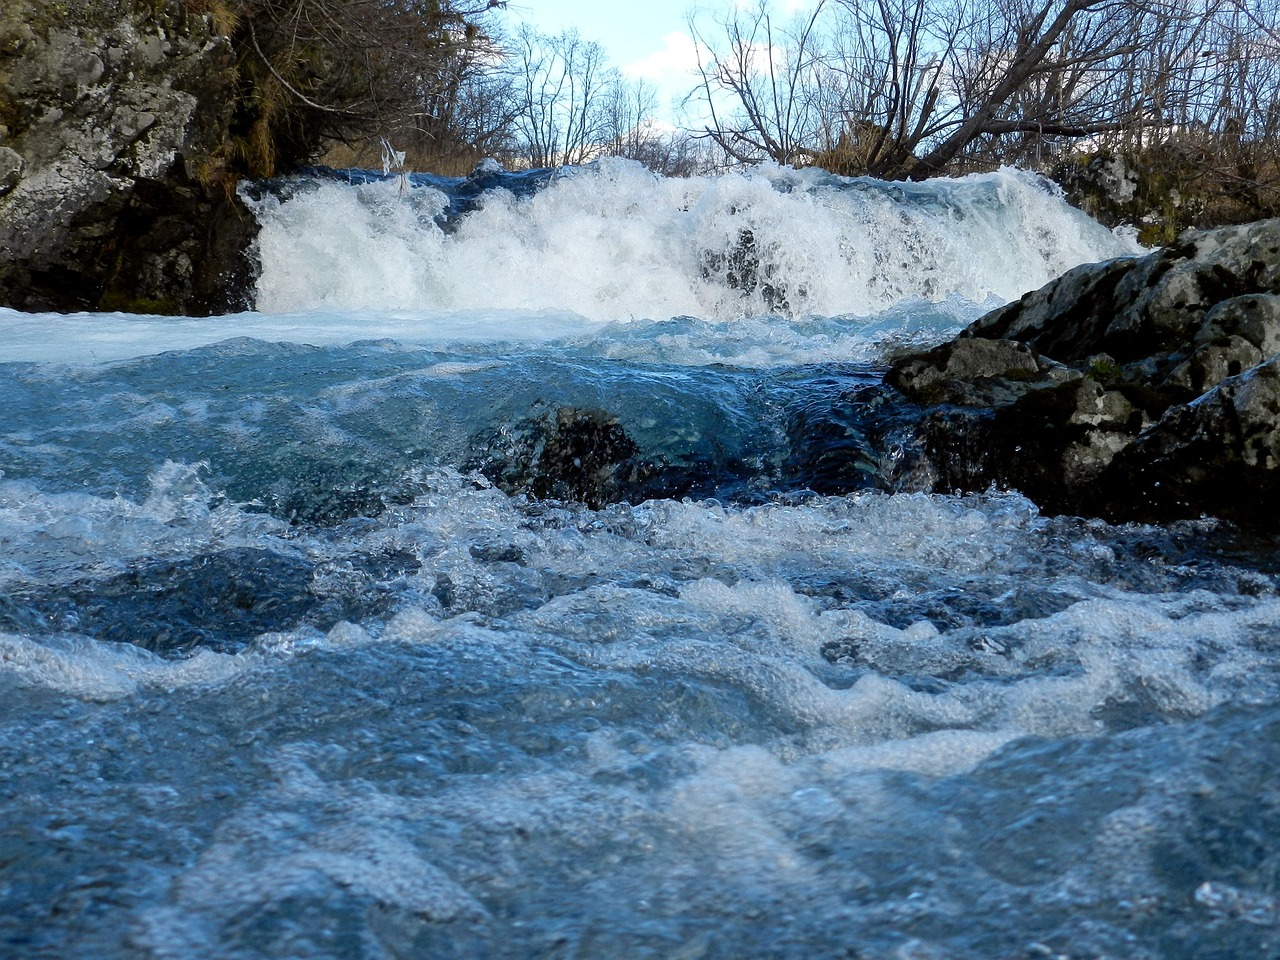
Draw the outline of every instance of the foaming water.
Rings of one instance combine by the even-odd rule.
[[[1150,563],[1150,546],[1170,534],[1043,519],[1018,496],[957,498],[871,494],[737,508],[710,502],[659,501],[597,510],[517,499],[449,470],[423,477],[418,496],[378,515],[327,528],[290,525],[229,505],[176,464],[154,477],[147,499],[31,497],[26,519],[7,521],[14,559],[0,657],[1,778],[22,788],[0,814],[6,832],[34,842],[7,862],[1,935],[38,955],[316,957],[523,957],[564,947],[583,957],[665,956],[692,943],[706,956],[824,956],[848,943],[882,956],[1032,956],[1042,941],[1101,957],[1154,941],[1153,957],[1200,957],[1206,943],[1261,957],[1274,945],[1275,896],[1253,846],[1203,839],[1204,822],[1228,829],[1274,799],[1279,603],[1274,576],[1199,557],[1197,569]],[[164,584],[182,565],[126,581],[98,573],[97,564],[155,571],[137,557],[166,526],[175,532],[167,551],[197,568],[247,538],[276,557],[276,575],[239,568],[238,601],[278,615],[232,644],[176,659],[139,648],[194,615],[206,633],[227,627],[233,603],[193,612]],[[134,547],[91,560],[80,550],[86,529],[112,515],[133,526]],[[81,579],[24,595],[22,570],[58,561]],[[106,639],[127,617],[133,644]],[[314,598],[291,613],[291,592]]]
[[[315,310],[267,315],[251,312],[206,318],[84,313],[67,315],[31,314],[0,308],[0,362],[91,363],[133,359],[167,351],[184,350],[247,337],[273,342],[302,343],[318,346],[344,345],[359,340],[397,338],[412,342],[454,346],[500,342],[532,345],[548,343],[596,330],[600,326],[566,310],[524,311]]]
[[[1280,793],[1280,548],[1211,520],[1153,528],[1044,515],[1014,491],[950,497],[909,464],[910,430],[881,384],[884,353],[897,344],[935,341],[1050,272],[1115,243],[1022,174],[904,187],[785,172],[675,184],[607,164],[456,203],[455,185],[320,184],[262,204],[266,288],[289,312],[206,319],[0,313],[0,876],[0,954],[31,957],[281,960],[621,958],[1030,960],[1035,957],[1188,959],[1280,956]],[[876,248],[877,266],[847,278],[857,250]]]
[[[873,315],[908,300],[942,301],[955,296],[976,303],[1013,299],[1080,263],[1131,253],[1133,248],[1066,204],[1046,182],[1013,170],[951,181],[893,184],[776,168],[711,178],[669,179],[656,177],[630,161],[610,160],[560,174],[531,196],[493,188],[447,232],[442,219],[449,200],[438,188],[388,181],[361,183],[313,182],[282,201],[270,195],[256,203],[262,271],[257,293],[257,308],[270,313],[316,308],[437,309],[567,309],[594,320],[691,316],[714,319],[762,315]]]

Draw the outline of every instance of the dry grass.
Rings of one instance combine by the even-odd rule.
[[[444,176],[465,176],[472,173],[477,163],[485,157],[477,152],[459,152],[444,155],[410,147],[405,150],[404,173],[428,173]],[[337,142],[330,142],[318,160],[322,165],[338,169],[353,168],[379,170],[383,167],[382,145],[379,141],[370,140],[353,144]]]
[[[1074,202],[1107,224],[1129,223],[1139,227],[1139,239],[1146,245],[1168,244],[1186,227],[1205,228],[1280,216],[1280,158],[1271,142],[1233,143],[1209,135],[1188,133],[1141,149],[1112,149],[1089,154],[1079,153],[1066,157],[1049,173],[1065,185]],[[1126,197],[1117,196],[1108,185],[1107,168],[1115,169],[1129,170],[1130,186]]]
[[[240,24],[241,16],[240,5],[234,0],[187,0],[188,10],[200,16],[208,15],[212,26],[216,34],[225,38],[231,36]]]

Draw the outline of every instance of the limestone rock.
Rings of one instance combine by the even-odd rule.
[[[951,342],[896,366],[891,373],[890,382],[917,401],[928,404],[947,403],[969,406],[980,406],[1013,399],[1035,384],[1047,382],[1033,353],[1024,345],[1011,340],[964,339]]]
[[[1264,356],[1257,346],[1241,336],[1232,335],[1220,337],[1196,347],[1189,358],[1174,369],[1161,385],[1167,391],[1180,391],[1192,396],[1196,396],[1217,385],[1229,377],[1237,375],[1261,362]]]
[[[0,146],[0,197],[12,190],[17,184],[21,178],[25,163],[21,155],[8,147]]]
[[[1276,528],[1275,496],[1280,493],[1280,356],[1234,377],[1227,378],[1193,402],[1171,408],[1157,424],[1137,438],[1118,456],[1107,477],[1109,513],[1117,518],[1134,517],[1166,519],[1204,514],[1232,519],[1253,526]]]
[[[1214,306],[1239,296],[1280,292],[1280,218],[1238,226],[1184,233],[1175,245],[1139,259],[1123,259],[1075,268],[1058,280],[975,322],[965,334],[982,338],[1019,340],[1037,353],[1064,363],[1078,363],[1091,355],[1106,352],[1123,365],[1160,355],[1172,355],[1192,341]]]
[[[1049,511],[1139,520],[1213,515],[1280,530],[1280,512],[1269,509],[1280,464],[1280,219],[1185,234],[1175,246],[1149,255],[1076,268],[1049,285],[976,321],[953,342],[896,360],[885,381],[923,408],[916,433],[942,490],[981,490],[993,485],[1018,489]]]
[[[1197,343],[1206,343],[1223,336],[1240,336],[1256,347],[1267,358],[1280,353],[1280,294],[1249,294],[1224,300],[1210,310],[1195,338]]]
[[[252,216],[220,185],[202,180],[200,173],[226,141],[233,65],[226,42],[183,0],[136,4],[97,0],[68,4],[7,0],[0,8],[0,304],[26,309],[132,309],[153,312],[199,312],[246,305],[233,288],[249,281],[249,264],[241,258],[254,227]]]

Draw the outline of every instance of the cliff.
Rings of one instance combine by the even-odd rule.
[[[257,225],[236,198],[225,165],[236,69],[230,45],[200,4],[189,0],[7,0],[0,8],[0,304],[26,310],[107,310],[199,314],[242,308],[252,269],[246,254]]]

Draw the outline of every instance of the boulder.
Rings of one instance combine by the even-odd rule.
[[[1237,296],[1280,293],[1280,218],[1245,225],[1184,233],[1176,244],[1141,258],[1124,258],[1102,264],[1077,267],[1050,284],[976,321],[962,336],[1015,340],[1046,357],[1072,365],[1104,352],[1123,365],[1153,359],[1170,365],[1190,348],[1212,308]]]
[[[246,255],[256,224],[219,173],[228,138],[234,65],[228,42],[188,0],[163,0],[141,4],[111,0],[51,4],[35,0],[8,0],[0,6],[0,305],[33,310],[117,309],[164,313],[205,313],[246,306],[245,294],[253,275]]]
[[[1120,520],[1158,520],[1213,515],[1268,529],[1280,529],[1280,513],[1269,508],[1280,463],[1280,219],[1185,234],[1174,245],[1146,256],[1078,267],[1048,285],[979,319],[949,344],[898,358],[886,376],[888,384],[921,408],[916,435],[942,490],[983,490],[993,485],[1018,489],[1048,510]]]
[[[478,455],[471,464],[504,492],[541,498],[584,503],[594,509],[627,498],[627,494],[645,475],[653,473],[653,465],[640,458],[640,449],[616,417],[607,411],[563,406],[518,423],[506,424],[493,434],[473,440]]]
[[[1170,408],[1158,422],[1132,440],[1116,458],[1107,475],[1109,510],[1115,516],[1163,520],[1207,514],[1269,529],[1280,527],[1273,499],[1280,491],[1280,355],[1235,376],[1226,378],[1192,402]]]

